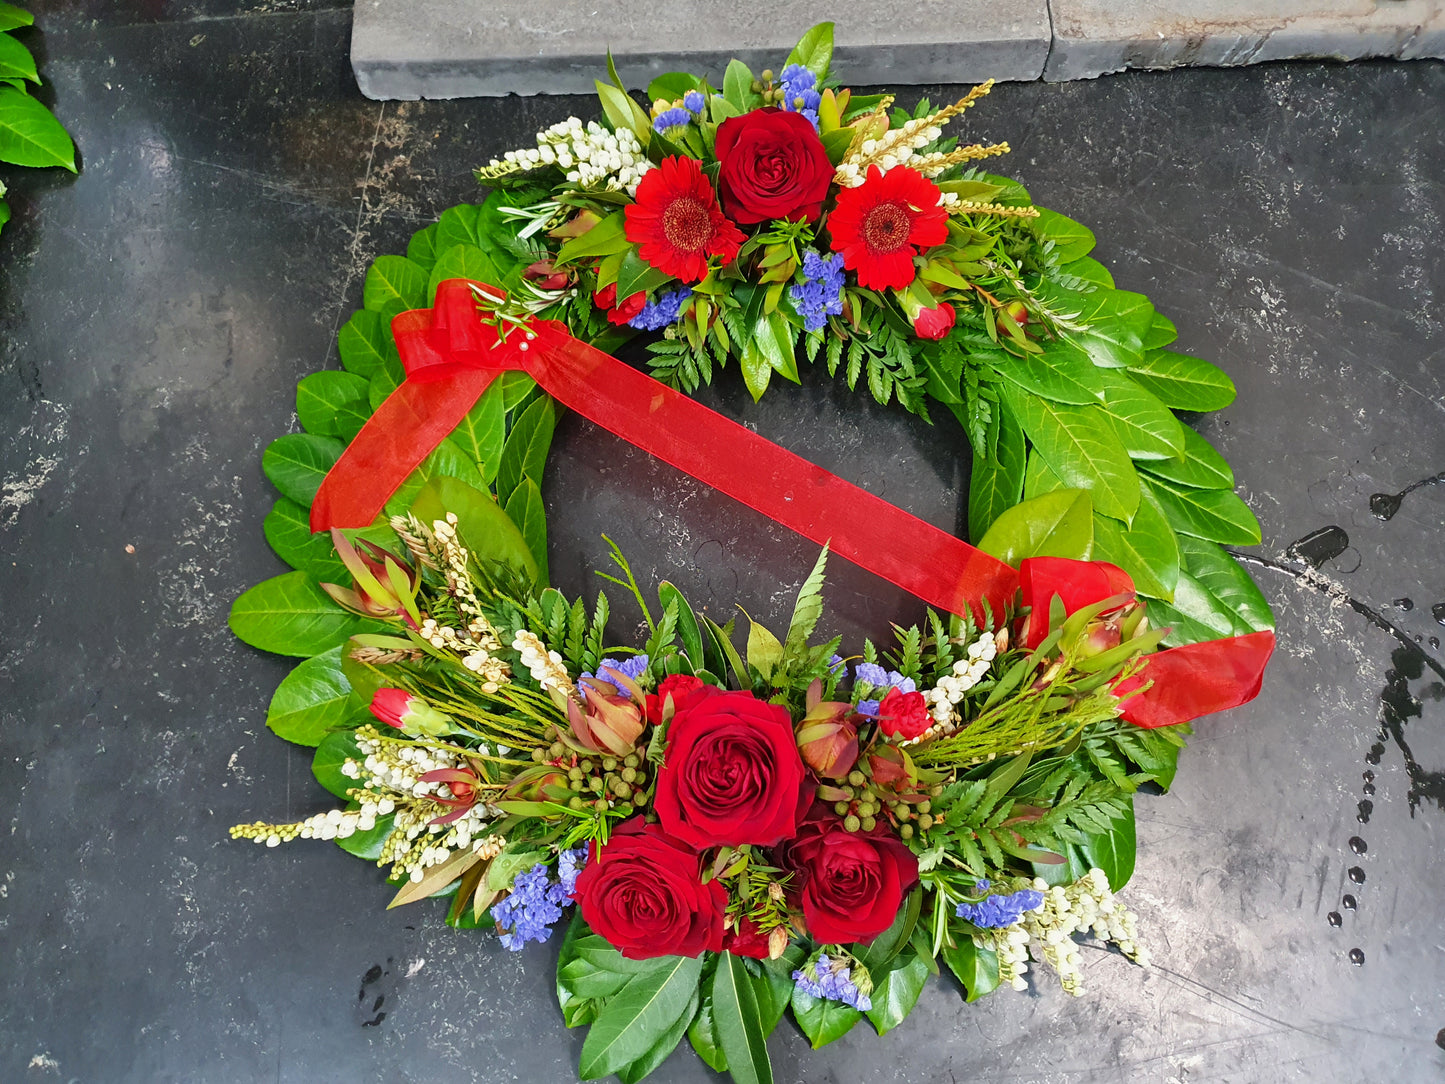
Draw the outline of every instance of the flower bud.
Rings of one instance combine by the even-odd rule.
[[[803,760],[823,778],[842,779],[847,777],[857,761],[859,751],[857,729],[852,721],[851,708],[848,704],[836,702],[821,702],[814,706],[798,724],[796,738]]]
[[[382,688],[377,690],[370,705],[371,712],[378,720],[401,731],[411,737],[423,736],[440,737],[450,733],[453,723],[449,716],[433,708],[422,699],[397,688]]]

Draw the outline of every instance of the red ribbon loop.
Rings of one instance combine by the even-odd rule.
[[[461,420],[500,371],[522,369],[559,402],[634,445],[883,578],[934,606],[952,613],[980,612],[982,601],[1001,614],[1017,590],[1017,575],[1010,566],[801,458],[607,354],[573,338],[559,322],[535,320],[500,337],[496,326],[481,319],[472,282],[458,279],[440,283],[433,309],[403,312],[392,323],[407,378],[366,423],[321,484],[311,509],[312,531],[370,526],[391,494]],[[498,298],[501,291],[476,285]]]

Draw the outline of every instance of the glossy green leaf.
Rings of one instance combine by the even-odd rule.
[[[1031,354],[1021,358],[1006,356],[992,366],[999,376],[1027,392],[1061,403],[1080,405],[1103,402],[1107,385],[1103,382],[1104,371],[1091,364],[1087,356],[1070,344],[1060,341],[1050,345],[1042,354]]]
[[[1158,501],[1167,519],[1177,532],[1223,544],[1246,545],[1259,544],[1261,537],[1258,521],[1245,503],[1230,490],[1207,490],[1178,486],[1165,480],[1145,477],[1144,486]]]
[[[532,479],[524,477],[520,483],[514,488],[505,505],[505,512],[519,530],[538,569],[538,585],[543,586],[548,582],[547,541],[546,514],[540,489]]]
[[[614,129],[628,128],[634,132],[645,147],[650,140],[652,133],[651,126],[646,114],[636,102],[622,89],[593,80],[604,113]]]
[[[498,497],[505,502],[524,477],[529,477],[539,484],[543,477],[546,460],[557,422],[557,406],[549,396],[541,396],[529,405],[516,420],[503,446],[496,481]]]
[[[484,244],[481,222],[484,204],[461,204],[449,208],[442,212],[436,224],[433,246],[437,258],[454,246],[465,245],[475,246]]]
[[[901,1023],[913,1009],[924,987],[930,972],[927,962],[915,952],[910,951],[902,956],[894,967],[880,977],[874,973],[875,988],[871,996],[872,1007],[865,1013],[881,1036]]]
[[[1103,408],[1126,450],[1134,460],[1156,460],[1173,458],[1182,454],[1184,447],[1184,428],[1170,409],[1121,370],[1096,370],[1104,381],[1105,391]]]
[[[1052,240],[1062,261],[1066,263],[1085,257],[1095,246],[1094,234],[1085,226],[1047,208],[1038,207],[1039,216],[1031,222],[1036,235],[1044,242]]]
[[[414,233],[408,244],[406,252],[407,258],[429,272],[435,263],[437,256],[437,224],[433,223],[425,228]]]
[[[725,951],[718,958],[710,992],[714,1026],[719,1045],[735,1084],[771,1084],[773,1078],[752,981],[741,959]]]
[[[451,279],[467,279],[495,286],[501,283],[503,274],[486,250],[474,244],[458,244],[441,250],[429,276],[426,298],[428,303],[433,302],[439,283]]]
[[[579,989],[579,984],[583,985],[598,971],[594,966],[577,955],[576,946],[584,937],[591,936],[580,914],[580,909],[575,909],[566,930],[557,961],[555,990],[566,1026],[570,1028],[588,1024],[595,1020],[598,1006],[595,998],[609,995],[622,985],[620,981],[600,995]]]
[[[621,1084],[636,1084],[660,1066],[677,1047],[697,1014],[701,999],[699,990],[695,988],[684,1011],[673,1024],[642,1057],[617,1071]]]
[[[859,1011],[840,1002],[816,998],[796,988],[791,1003],[795,1019],[815,1050],[840,1038],[853,1028],[863,1017]]]
[[[997,404],[998,435],[992,455],[986,455],[984,450],[974,449],[969,494],[969,537],[976,540],[982,537],[1002,513],[1018,503],[1022,490],[1026,466],[1026,447],[1022,431],[1005,404]]]
[[[946,964],[965,989],[966,999],[970,1003],[978,1000],[997,988],[1000,981],[997,954],[993,949],[974,946],[970,936],[961,934],[956,937],[957,946],[944,946],[941,954]]]
[[[690,1043],[701,1059],[716,1072],[727,1072],[728,1064],[717,1036],[716,1025],[712,1011],[710,983],[707,995],[702,999],[698,1012],[688,1028],[687,1035]]]
[[[401,366],[384,319],[379,313],[364,309],[355,311],[338,333],[338,349],[342,364],[347,371],[369,380],[378,371],[390,365],[400,374]]]
[[[267,726],[281,738],[301,745],[315,747],[328,733],[342,724],[350,713],[351,688],[342,671],[341,658],[343,647],[339,646],[299,663],[282,681],[272,698],[267,713]]]
[[[747,112],[761,103],[761,96],[752,90],[754,76],[746,64],[734,58],[729,63],[725,71],[723,89],[725,99],[741,113]]]
[[[777,959],[749,960],[744,963],[754,975],[754,991],[758,1007],[758,1017],[765,1036],[771,1033],[781,1020],[791,1002],[794,984],[791,974],[802,965],[808,954],[803,945],[796,940],[789,943],[782,956]]]
[[[1035,451],[1028,456],[1023,495],[1024,500],[1030,500],[1048,493],[1069,488],[1063,484]]]
[[[1233,382],[1221,369],[1209,362],[1194,357],[1165,350],[1155,350],[1129,366],[1132,377],[1150,391],[1164,404],[1175,409],[1204,412],[1222,409],[1234,401],[1236,392]]]
[[[33,56],[21,42],[8,34],[0,34],[0,77],[25,80],[38,85],[40,81]]]
[[[444,438],[437,446],[408,477],[387,501],[384,509],[387,516],[405,514],[425,485],[434,479],[445,477],[456,479],[475,489],[485,488],[483,482],[474,462],[449,439]]]
[[[343,850],[356,857],[375,862],[380,857],[386,840],[394,830],[395,814],[388,814],[377,819],[372,829],[358,830],[349,836],[336,838],[335,843]]]
[[[474,462],[484,483],[489,484],[497,477],[505,436],[505,406],[503,389],[495,380],[453,431],[449,438]]]
[[[404,380],[399,361],[395,367],[388,365],[376,371],[369,379],[368,402],[373,412],[388,398]]]
[[[1124,368],[1139,364],[1143,356],[1142,341],[1152,328],[1154,308],[1145,295],[1125,291],[1100,289],[1083,297],[1084,311],[1077,319],[1087,325],[1086,330],[1065,332],[1064,337],[1083,349],[1096,365],[1105,368]]]
[[[33,15],[28,11],[13,4],[0,0],[0,31],[6,31],[22,27],[33,25]]]
[[[355,732],[351,730],[332,731],[321,739],[313,756],[312,771],[317,781],[331,793],[340,798],[347,798],[347,791],[358,787],[358,781],[343,774],[341,768],[348,759],[362,761],[366,758],[357,745]]]
[[[302,433],[284,435],[271,442],[263,454],[262,465],[265,474],[282,494],[308,509],[322,480],[345,448],[345,443],[333,438]]]
[[[1217,545],[1202,539],[1184,536],[1180,540],[1181,554],[1185,569],[1219,604],[1234,614],[1242,633],[1274,629],[1274,615],[1263,594],[1248,573],[1234,557]]]
[[[828,74],[834,43],[834,24],[830,22],[822,22],[809,29],[790,53],[783,66],[784,69],[793,64],[798,64],[810,70],[816,77],[816,84],[821,87]]]
[[[297,388],[297,415],[303,427],[311,434],[340,438],[349,441],[358,432],[371,413],[369,402],[369,381],[353,373],[337,371],[324,371],[311,374],[300,381]]]
[[[585,1080],[597,1079],[613,1073],[645,1056],[672,1027],[685,1010],[697,988],[702,966],[700,957],[659,957],[652,968],[631,976],[623,987],[602,1007],[583,1044],[579,1065],[579,1077]]]
[[[458,535],[477,560],[502,562],[521,570],[535,582],[538,571],[525,540],[514,523],[491,496],[458,479],[442,476],[430,480],[418,493],[410,511],[428,524],[450,512],[458,516]]]
[[[694,611],[679,589],[669,581],[662,581],[658,587],[659,602],[664,613],[671,605],[677,614],[676,626],[680,648],[687,657],[694,670],[706,669],[712,670],[705,641]],[[715,672],[720,673],[723,665],[721,663]]]
[[[1172,600],[1180,571],[1180,557],[1178,539],[1155,500],[1145,493],[1131,525],[1096,514],[1094,521],[1094,544],[1093,559],[1113,563],[1130,574],[1138,591],[1151,598]]]
[[[664,100],[673,101],[683,98],[687,92],[699,88],[702,82],[697,76],[684,72],[667,72],[654,78],[647,87],[646,96],[651,101]]]
[[[616,296],[619,304],[637,292],[651,292],[673,281],[672,277],[648,264],[638,253],[636,247],[627,249],[618,273]]]
[[[74,144],[60,123],[45,106],[25,92],[9,85],[0,88],[0,160],[23,166],[40,167],[62,166],[76,173]]]
[[[1203,437],[1185,425],[1183,455],[1177,458],[1142,462],[1138,466],[1150,475],[1165,479],[1178,485],[1206,489],[1233,489],[1235,482],[1233,471],[1220,453]]]
[[[1178,336],[1177,329],[1170,319],[1156,311],[1150,328],[1143,338],[1142,345],[1146,352],[1157,350],[1163,348],[1176,340]]]
[[[1086,256],[1066,263],[1061,268],[1062,272],[1098,286],[1111,289],[1115,288],[1114,278],[1105,265],[1092,257]]]
[[[357,617],[339,607],[306,572],[294,571],[262,582],[241,595],[232,606],[229,617],[230,629],[243,641],[257,648],[283,655],[307,657],[318,655],[342,643],[355,633],[384,630],[385,625]]]
[[[1090,866],[1100,868],[1107,877],[1112,891],[1117,892],[1123,888],[1134,872],[1136,856],[1136,833],[1134,807],[1131,797],[1123,809],[1111,819],[1109,833],[1089,833],[1085,841],[1079,845],[1085,859]]]
[[[563,243],[559,250],[555,263],[561,265],[580,260],[592,260],[614,255],[626,251],[630,245],[625,236],[625,212],[617,211],[603,219],[586,232]]]
[[[428,274],[425,269],[403,256],[395,255],[384,255],[377,258],[368,270],[365,278],[363,298],[365,308],[378,313],[388,320],[403,311],[425,307],[428,302]]]
[[[1055,475],[1069,487],[1089,490],[1095,508],[1104,514],[1127,521],[1135,514],[1139,500],[1139,480],[1130,458],[1101,407],[1087,407],[1057,404],[1001,383],[998,388],[1023,430]]]
[[[783,658],[784,650],[782,644],[774,634],[759,622],[753,620],[749,617],[750,624],[747,645],[747,665],[756,669],[766,678],[770,678],[773,670]]]
[[[1016,568],[1024,558],[1046,556],[1088,560],[1093,552],[1094,536],[1093,509],[1089,494],[1081,489],[1062,489],[1022,502],[999,517],[978,544],[978,548]]]
[[[853,952],[863,966],[876,976],[882,973],[898,955],[911,936],[921,912],[924,891],[916,888],[909,895],[888,928],[866,945],[861,944],[853,946]]]
[[[263,529],[268,542],[279,557],[295,569],[309,573],[319,581],[344,583],[347,576],[344,566],[336,555],[328,533],[312,534],[308,509],[285,497],[280,497],[264,521]]]

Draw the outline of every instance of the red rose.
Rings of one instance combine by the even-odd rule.
[[[725,692],[709,686],[693,692],[675,714],[668,729],[665,761],[659,773],[654,807],[666,832],[700,850],[721,845],[773,845],[793,835],[797,823],[800,788],[807,773],[794,740],[790,715],[785,708],[767,703],[746,692]]]
[[[913,320],[914,331],[919,338],[927,340],[941,340],[947,336],[954,326],[956,317],[955,311],[949,303],[943,302],[933,308],[921,308]]]
[[[640,291],[630,295],[619,307],[616,302],[617,287],[615,283],[609,283],[606,287],[594,293],[594,304],[606,311],[609,322],[615,325],[624,325],[641,312],[646,303],[646,291]]]
[[[724,938],[724,949],[735,956],[744,956],[756,959],[767,959],[770,954],[770,940],[768,935],[761,932],[751,919],[744,915],[739,917],[738,926],[727,931]]]
[[[658,825],[648,825],[635,816],[613,832],[607,844],[599,850],[594,840],[589,861],[577,880],[574,894],[586,923],[630,960],[670,955],[696,956],[705,951],[721,951],[727,892],[718,880],[702,885],[698,857],[693,850],[668,837]]]
[[[929,728],[933,720],[921,693],[915,691],[906,693],[896,687],[890,689],[878,706],[878,727],[889,736],[909,740],[919,737]]]
[[[769,107],[725,120],[717,129],[716,154],[721,166],[718,182],[724,209],[731,219],[743,225],[784,218],[817,221],[835,171],[811,122],[800,114]]]
[[[910,850],[881,822],[871,831],[848,832],[828,808],[816,803],[792,842],[783,850],[784,867],[794,872],[803,914],[811,936],[820,943],[870,942],[893,922],[905,894],[918,879],[917,860]]]

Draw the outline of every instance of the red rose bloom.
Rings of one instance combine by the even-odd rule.
[[[724,208],[733,220],[743,225],[775,219],[802,219],[811,222],[818,218],[835,170],[812,123],[800,114],[769,107],[725,120],[717,129],[716,154],[721,166],[717,184]]]
[[[691,694],[670,722],[664,763],[659,772],[654,807],[666,832],[700,850],[720,845],[773,845],[793,835],[798,817],[799,793],[806,771],[797,748],[788,711],[745,692],[725,692],[709,686]]]
[[[606,311],[609,322],[615,325],[624,325],[641,312],[646,302],[646,291],[640,291],[631,295],[619,306],[616,301],[617,283],[610,283],[605,287],[593,294],[594,304]]]
[[[795,873],[802,910],[810,935],[820,943],[869,942],[891,925],[906,893],[918,879],[917,860],[910,850],[880,822],[871,832],[849,832],[828,808],[818,802],[798,830],[796,838],[783,849],[783,867]]]
[[[840,189],[837,204],[828,221],[832,250],[843,253],[845,268],[856,271],[860,287],[879,289],[907,287],[916,275],[913,258],[918,250],[942,243],[947,238],[947,211],[938,203],[942,192],[934,183],[910,167],[898,166],[884,173],[872,165],[862,186]]]
[[[658,167],[645,173],[637,188],[635,202],[625,208],[625,237],[640,246],[639,255],[651,266],[684,282],[698,282],[706,276],[708,257],[717,256],[725,263],[736,257],[744,239],[737,227],[724,216],[717,204],[715,196],[696,159],[674,156],[664,158]]]
[[[696,956],[705,951],[721,951],[727,892],[718,880],[702,885],[697,853],[667,836],[659,826],[645,824],[639,816],[624,822],[600,850],[594,840],[589,861],[577,880],[574,894],[586,923],[629,959],[644,959],[668,955]]]
[[[945,338],[954,326],[956,317],[955,311],[949,303],[944,302],[934,307],[920,309],[913,322],[915,332],[920,339],[937,341]]]
[[[877,718],[880,730],[892,737],[910,740],[918,737],[926,731],[933,721],[923,697],[919,692],[904,692],[896,687],[889,690],[879,705]]]

